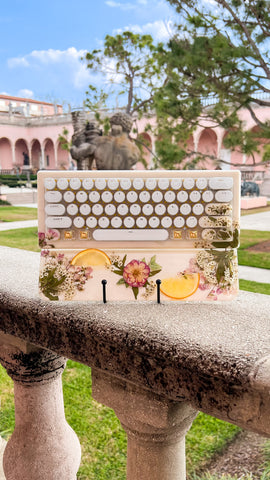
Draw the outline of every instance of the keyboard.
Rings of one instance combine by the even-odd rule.
[[[152,258],[162,255],[162,261],[168,263],[168,258],[179,259],[179,265],[185,264],[184,259],[196,257],[198,264],[198,251],[212,251],[210,260],[215,263],[221,273],[223,257],[229,266],[226,270],[231,269],[231,261],[227,257],[233,256],[238,245],[239,233],[240,175],[239,171],[160,171],[38,171],[38,200],[39,238],[43,257],[56,255],[68,255],[68,261],[82,268],[92,268],[100,266],[94,263],[104,263],[107,272],[118,271],[125,274],[120,284],[130,286],[137,300],[140,290],[139,282],[128,280],[126,265],[137,258],[144,259],[144,252],[153,253]],[[115,257],[124,257],[128,253],[123,269],[115,266],[112,261]],[[172,295],[171,300],[175,300],[173,287],[169,285],[168,290]],[[218,283],[224,280],[226,267],[223,276],[218,274]],[[145,270],[147,277],[149,262],[138,261],[146,265]],[[198,273],[203,279],[202,267],[198,266]],[[160,288],[164,291],[164,280]],[[46,253],[53,248],[53,253]]]

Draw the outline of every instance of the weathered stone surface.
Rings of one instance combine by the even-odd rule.
[[[175,401],[188,400],[197,409],[260,433],[270,435],[270,388],[268,370],[270,351],[270,316],[268,296],[243,292],[234,301],[226,303],[196,304],[180,303],[176,304],[126,303],[67,303],[42,301],[38,297],[38,272],[39,254],[10,249],[3,246],[0,250],[1,271],[0,276],[0,330],[51,350],[56,353],[108,372]],[[19,273],[20,282],[16,282]]]

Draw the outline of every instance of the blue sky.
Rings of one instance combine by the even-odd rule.
[[[91,74],[80,59],[86,52],[100,47],[106,34],[112,35],[128,29],[138,33],[149,33],[157,40],[164,41],[168,40],[168,30],[175,18],[175,13],[166,0],[78,0],[74,1],[66,0],[48,0],[44,1],[30,0],[14,0],[2,2],[0,16],[0,64],[1,68],[0,83],[0,93],[9,95],[68,104],[74,107],[80,106],[85,98],[85,92],[92,81]]]

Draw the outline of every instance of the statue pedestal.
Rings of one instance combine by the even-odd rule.
[[[245,209],[244,210],[262,207],[267,206],[267,197],[263,196],[255,197],[254,195],[253,197],[249,196],[244,196],[246,197],[241,197],[241,209]]]

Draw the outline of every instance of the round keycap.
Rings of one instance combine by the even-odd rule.
[[[200,215],[204,212],[204,208],[202,204],[197,204],[193,206],[192,209],[193,213],[196,215]]]
[[[73,223],[76,228],[81,228],[85,225],[85,221],[84,218],[79,216],[80,217],[75,217],[73,221]]]
[[[172,204],[174,203],[170,204],[167,209],[167,210],[169,214],[174,216],[175,215],[178,213],[178,205],[176,204]]]
[[[207,187],[207,179],[203,178],[199,178],[196,180],[196,184],[197,188],[202,190],[203,189]]]
[[[75,177],[70,179],[70,188],[72,188],[74,190],[78,190],[81,186],[81,180],[78,178]]]
[[[158,191],[154,191],[156,192],[153,192],[152,196],[152,200],[156,203],[158,203],[162,201],[163,197],[163,196],[162,192]]]
[[[158,215],[164,215],[165,211],[166,213],[166,209],[165,205],[161,204],[159,204],[155,206],[155,213]]]
[[[132,204],[130,207],[130,210],[131,214],[136,216],[140,214],[141,210],[141,209],[140,205],[136,204]]]
[[[191,192],[189,196],[190,200],[195,203],[196,202],[198,202],[200,200],[201,196],[200,192],[195,190]]]
[[[57,181],[57,186],[60,190],[64,190],[68,188],[68,182],[67,178],[59,178]]]
[[[214,196],[212,191],[206,190],[208,191],[203,192],[202,197],[203,201],[206,202],[211,202],[213,200]]]
[[[108,227],[110,222],[108,218],[106,217],[100,217],[98,221],[98,225],[102,228],[106,228]]]
[[[122,224],[122,219],[118,217],[113,217],[111,220],[111,224],[113,228],[120,228]]]
[[[149,221],[149,226],[152,228],[157,228],[160,224],[160,219],[158,217],[154,216],[150,218]]]
[[[56,183],[54,178],[49,177],[44,180],[44,186],[46,189],[51,190],[55,188]]]
[[[181,187],[182,183],[182,180],[179,178],[175,178],[171,180],[171,188],[175,190],[177,190]]]
[[[105,213],[110,216],[115,214],[116,210],[116,208],[113,204],[109,204],[105,206]]]
[[[93,188],[93,184],[94,184],[92,179],[88,178],[84,178],[82,182],[83,188],[86,190],[91,190]]]
[[[147,180],[146,178],[145,184],[147,189],[150,190],[154,190],[156,187],[157,183],[156,179],[152,178],[148,178]]]
[[[101,194],[101,198],[104,203],[108,203],[112,201],[113,197],[113,194],[109,191],[105,191]]]
[[[88,216],[91,210],[90,206],[88,204],[84,204],[82,205],[81,205],[79,209],[81,214],[86,216],[87,214]]]
[[[96,179],[95,180],[95,187],[99,190],[101,190],[105,189],[106,185],[106,180],[103,178],[98,178]]]
[[[135,190],[139,190],[143,189],[144,185],[144,182],[142,178],[135,178],[133,181],[133,186]]]
[[[145,217],[138,217],[136,220],[136,225],[140,228],[145,228],[147,224],[147,221]]]
[[[143,213],[143,214],[148,216],[152,214],[154,209],[153,210],[153,206],[150,204],[145,204],[142,209]]]
[[[71,191],[66,191],[63,196],[64,202],[65,200],[68,204],[69,203],[73,202],[75,198],[75,194]]]
[[[158,181],[158,187],[162,190],[166,190],[169,186],[169,179],[165,178],[160,178]]]
[[[142,203],[147,203],[150,199],[150,193],[146,191],[143,191],[139,194],[139,198]]]
[[[117,203],[121,203],[124,202],[125,198],[125,194],[121,191],[117,191],[116,193],[115,191],[114,198]]]
[[[87,197],[88,197],[86,192],[82,191],[78,191],[76,195],[76,198],[79,203],[83,203],[87,201]]]
[[[177,198],[180,203],[186,202],[188,198],[188,196],[187,192],[183,191],[179,191],[177,195]]]
[[[178,228],[182,228],[184,226],[185,222],[186,221],[182,218],[184,217],[177,216],[179,217],[175,217],[175,219],[173,221],[175,227]]]
[[[191,211],[191,206],[188,204],[182,204],[180,208],[180,212],[184,215],[188,215]]]
[[[97,219],[95,217],[91,216],[92,217],[88,217],[86,221],[86,225],[90,228],[95,228],[97,224]]]
[[[103,212],[103,206],[99,204],[95,204],[92,208],[92,213],[95,215],[101,215]]]
[[[119,215],[123,216],[127,214],[128,212],[128,208],[126,204],[121,204],[117,207],[117,211]]]
[[[136,202],[138,198],[138,194],[134,191],[131,191],[127,193],[127,198],[128,202],[132,203]]]
[[[176,194],[172,191],[171,192],[170,190],[165,193],[164,198],[166,202],[170,203],[174,202],[175,198],[176,198]]]
[[[122,178],[120,181],[120,185],[123,190],[129,190],[131,187],[131,180],[128,178]]]
[[[183,184],[184,188],[188,189],[192,189],[194,187],[195,183],[194,179],[192,178],[186,178],[183,180]]]
[[[78,212],[78,206],[74,204],[71,204],[67,206],[67,211],[69,215],[76,215]]]
[[[186,225],[190,228],[194,228],[197,224],[197,218],[193,216],[189,216],[191,217],[188,217],[186,221]]]
[[[112,190],[116,190],[118,188],[119,182],[117,179],[113,178],[109,178],[107,181],[108,188]]]
[[[90,192],[89,196],[89,200],[93,203],[97,203],[100,199],[100,194],[98,192],[94,191]]]
[[[132,228],[134,226],[135,222],[134,218],[129,216],[124,219],[124,224],[126,228]]]
[[[171,227],[172,223],[172,221],[171,217],[167,216],[165,216],[161,219],[161,223],[164,228],[167,228]]]

